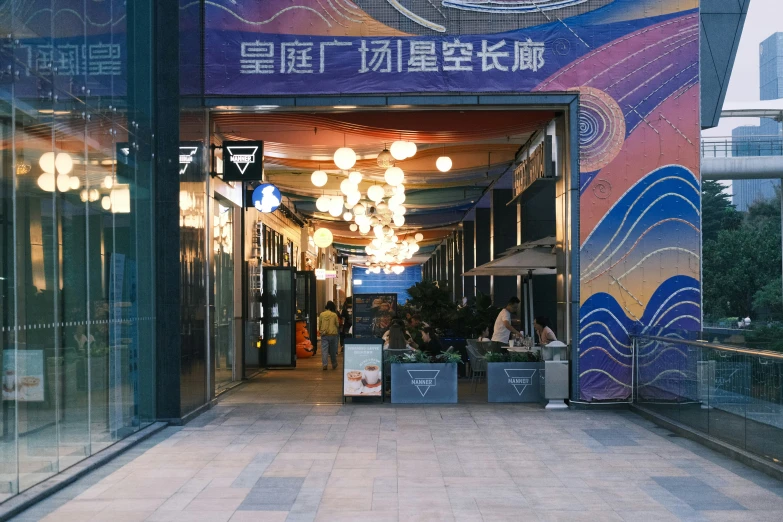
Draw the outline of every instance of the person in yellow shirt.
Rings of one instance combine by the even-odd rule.
[[[331,356],[332,369],[337,369],[337,354],[339,342],[339,318],[336,312],[336,307],[334,301],[328,301],[323,312],[319,315],[318,324],[321,340],[323,370],[327,370],[328,356]]]

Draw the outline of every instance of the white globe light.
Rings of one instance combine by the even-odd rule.
[[[436,161],[436,166],[440,172],[446,172],[450,170],[452,166],[452,159],[447,156],[440,156]]]
[[[363,177],[363,176],[360,172],[356,171],[351,171],[348,178],[353,184],[357,185],[362,181]]]
[[[326,248],[331,245],[333,240],[333,236],[332,232],[328,229],[324,228],[320,228],[315,231],[313,236],[313,240],[316,246],[322,248]]]
[[[99,191],[96,189],[91,189],[89,192],[89,200],[90,202],[94,202],[98,200],[100,196]]]
[[[349,170],[355,165],[356,161],[356,155],[354,151],[350,148],[346,147],[342,147],[337,150],[334,155],[334,162],[339,169],[344,170]]]
[[[367,192],[368,198],[376,203],[381,201],[384,196],[384,192],[383,187],[376,185],[369,187]]]
[[[400,184],[395,187],[394,188],[394,194],[404,194],[405,190],[405,188],[403,184]]]
[[[111,206],[111,200],[109,196],[103,196],[101,200],[101,205],[104,210],[110,210]]]
[[[70,174],[73,168],[73,161],[71,157],[66,153],[57,153],[55,161],[55,167],[58,173],[63,174]]]
[[[357,217],[366,215],[366,210],[367,210],[365,205],[361,203],[359,203],[353,207],[353,212]],[[358,218],[357,221],[358,223]]]
[[[330,215],[334,217],[338,217],[342,215],[344,206],[343,199],[341,196],[331,198],[331,199],[328,211]]]
[[[343,215],[343,219],[346,221],[350,221],[353,220],[353,215],[349,212],[345,212]]]
[[[75,190],[79,189],[81,182],[79,178],[75,176],[71,176],[69,182],[70,189]]]
[[[401,227],[405,224],[405,220],[404,216],[396,213],[393,219],[394,223],[397,227]]]
[[[313,172],[311,176],[311,181],[314,186],[318,187],[322,187],[326,184],[328,180],[328,176],[326,172],[321,170]]]
[[[398,207],[398,206],[403,204],[405,200],[405,198],[404,194],[396,194],[390,198],[388,202],[389,208],[393,208]]]
[[[421,233],[416,233],[414,237],[415,241],[417,241],[418,242],[423,240],[424,238],[423,234]]]
[[[418,244],[414,244],[413,246],[412,244],[412,249],[411,249],[414,253],[418,251],[420,247],[419,246]]]
[[[354,192],[359,191],[357,185],[353,183],[348,179],[343,179],[340,185],[340,189],[343,194],[348,195]]]
[[[331,199],[328,195],[323,195],[318,198],[317,199],[315,204],[317,209],[321,212],[327,212],[330,207]]]
[[[70,188],[71,178],[66,174],[58,174],[56,178],[56,182],[57,188],[60,192],[67,192]]]
[[[347,195],[346,200],[346,206],[350,208],[356,206],[359,202],[361,198],[361,194],[357,191],[351,193]]]
[[[396,274],[400,274],[404,271],[404,267],[400,265],[396,265],[392,267],[392,271]]]
[[[39,160],[39,165],[44,172],[53,174],[55,171],[55,154],[52,152],[45,152]]]
[[[53,192],[56,190],[56,186],[55,177],[53,173],[49,172],[45,172],[37,178],[37,182],[38,186],[43,190],[47,192]]]
[[[89,193],[87,189],[85,189],[80,192],[80,200],[83,202],[87,202],[89,198]]]
[[[392,156],[397,160],[405,160],[408,156],[408,147],[404,141],[394,141],[389,149]]]
[[[406,141],[405,143],[406,145],[406,149],[407,157],[413,157],[417,152],[417,146],[414,142],[410,141]]]
[[[387,183],[393,187],[403,183],[404,179],[404,173],[402,169],[398,167],[390,167],[385,171],[385,175],[384,177]]]
[[[357,224],[356,223],[352,223],[349,227],[349,228],[352,232],[356,232],[358,229],[359,228]]]
[[[383,238],[384,234],[383,227],[379,225],[375,225],[373,228],[373,231],[377,238]]]
[[[110,189],[113,187],[113,178],[110,176],[106,176],[103,181],[103,184],[105,188]]]
[[[395,214],[400,215],[405,215],[407,211],[406,207],[402,205],[399,205],[395,210]]]
[[[369,233],[371,229],[369,224],[363,224],[359,226],[359,230],[361,234],[365,234]]]

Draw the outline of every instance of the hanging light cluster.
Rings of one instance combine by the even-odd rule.
[[[405,225],[405,175],[402,169],[385,160],[385,164],[389,165],[384,174],[385,185],[373,185],[368,188],[364,197],[359,187],[364,177],[359,171],[353,170],[356,160],[356,153],[351,148],[343,147],[335,151],[334,160],[336,166],[347,173],[347,177],[340,182],[340,195],[321,195],[315,202],[318,211],[327,213],[336,218],[341,217],[350,224],[351,231],[358,232],[364,236],[371,234],[375,236],[370,245],[366,247],[368,257],[368,270],[378,274],[382,270],[386,273],[401,273],[405,269],[399,263],[411,258],[419,248],[418,242],[422,238],[421,234],[402,240],[395,231]],[[393,143],[390,151],[385,150],[380,154],[387,153],[399,160],[411,157],[418,151],[414,142],[398,141]],[[319,187],[326,185],[328,177],[325,171],[318,170],[312,173],[311,180],[314,186]]]

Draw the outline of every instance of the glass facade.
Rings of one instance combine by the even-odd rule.
[[[0,501],[60,472],[144,426],[155,417],[154,358],[155,341],[153,223],[154,208],[153,123],[151,60],[151,1],[126,3],[118,0],[60,5],[33,0],[12,0],[0,4],[1,63],[0,84],[0,240],[0,362],[3,371],[0,452]]]

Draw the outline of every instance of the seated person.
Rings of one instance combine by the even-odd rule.
[[[422,342],[419,348],[421,351],[430,356],[436,356],[442,353],[444,350],[433,328],[429,326],[422,328]]]
[[[398,320],[393,321],[391,326],[383,336],[384,344],[383,349],[392,349],[399,350],[412,349],[410,343],[410,339],[404,329],[403,323]]]
[[[489,326],[486,326],[483,330],[480,336],[478,337],[477,342],[491,342],[490,334],[490,330]]]
[[[552,342],[557,341],[557,339],[550,327],[550,322],[548,318],[543,316],[535,317],[534,328],[539,340],[540,345],[544,346]]]

